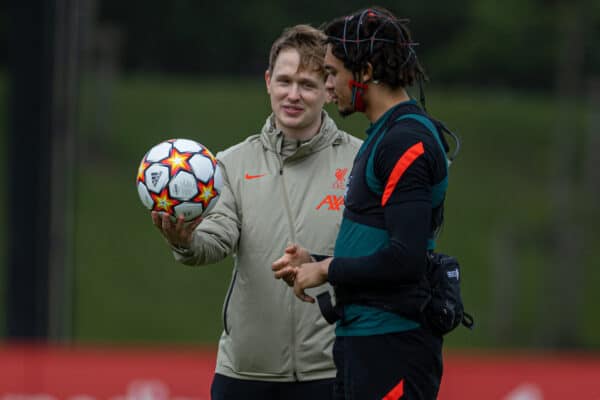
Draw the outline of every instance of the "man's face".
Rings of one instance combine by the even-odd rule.
[[[309,69],[299,71],[300,56],[296,49],[284,49],[279,53],[272,70],[265,73],[266,83],[277,128],[281,129],[286,135],[294,137],[306,137],[314,134],[318,131],[321,121],[321,112],[326,99],[325,83],[322,75]]]
[[[338,112],[343,116],[347,116],[351,114],[355,111],[352,102],[352,92],[349,86],[349,83],[353,78],[351,71],[345,68],[342,61],[333,54],[331,44],[328,44],[325,59],[325,68],[328,74],[325,86],[328,92],[331,94],[333,102],[337,104]]]

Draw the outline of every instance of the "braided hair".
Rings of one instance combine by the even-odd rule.
[[[414,47],[418,44],[412,41],[410,32],[407,27],[408,20],[399,19],[386,9],[375,7],[360,10],[349,16],[337,18],[325,26],[324,32],[327,36],[326,43],[331,44],[332,53],[337,58],[343,61],[345,67],[351,71],[357,78],[370,62],[373,69],[373,81],[384,83],[393,89],[410,87],[416,82],[422,83],[427,80],[426,74],[418,59]]]

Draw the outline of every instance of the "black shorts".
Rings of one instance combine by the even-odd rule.
[[[244,380],[232,378],[219,374],[215,374],[211,387],[211,400],[236,400],[240,399],[255,400],[276,400],[280,399],[291,400],[333,400],[333,391],[334,379],[327,379],[297,382],[271,382],[251,380]]]
[[[420,328],[403,332],[370,336],[352,336],[336,337],[333,349],[334,360],[337,368],[337,375],[334,390],[335,400],[436,400],[442,377],[442,337],[433,334],[429,331]]]

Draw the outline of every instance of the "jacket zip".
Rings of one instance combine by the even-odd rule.
[[[227,293],[225,301],[223,308],[223,326],[225,331],[228,336],[229,334],[229,329],[227,323],[227,313],[228,307],[237,276],[237,269],[234,273],[231,283],[231,284]]]
[[[280,174],[282,186],[282,192],[284,201],[284,205],[286,213],[288,217],[288,222],[290,229],[290,234],[292,242],[296,243],[295,227],[294,226],[290,203],[284,178],[283,173],[283,167],[284,163],[281,155],[279,155],[280,161]],[[292,324],[291,335],[291,339],[292,349],[291,353],[292,363],[292,372],[295,380],[298,381],[296,363],[296,359],[295,355],[296,351],[295,332],[295,328],[294,322],[295,320],[294,309],[293,303],[290,311]]]

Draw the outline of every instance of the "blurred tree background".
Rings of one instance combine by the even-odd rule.
[[[563,33],[560,27],[576,19],[581,31],[580,43],[569,43],[581,46],[586,59],[581,73],[598,70],[600,56],[593,50],[600,34],[598,26],[598,3],[590,0],[575,1],[511,0],[501,3],[489,0],[460,0],[452,2],[428,1],[399,4],[390,0],[376,3],[412,20],[411,29],[419,45],[419,53],[435,82],[447,84],[467,84],[473,86],[507,86],[515,88],[545,90],[551,89],[556,76],[556,57]],[[180,0],[167,4],[155,0],[142,3],[135,1],[124,4],[114,1],[100,1],[97,6],[99,26],[111,27],[119,33],[120,65],[127,71],[165,72],[192,75],[238,75],[254,77],[263,73],[270,44],[283,27],[299,23],[308,23],[317,26],[332,18],[366,6],[362,1],[329,1],[319,4],[307,1],[274,3],[266,1],[230,1],[219,3]]]
[[[429,0],[420,2],[380,1],[376,3],[410,19],[417,51],[432,80],[426,87],[429,110],[459,134],[463,143],[462,153],[452,168],[446,226],[440,242],[442,251],[457,255],[462,262],[464,298],[478,325],[472,333],[461,329],[448,337],[450,347],[471,348],[513,347],[599,349],[600,324],[594,307],[599,301],[600,264],[592,251],[600,244],[598,202],[600,195],[599,149],[600,116],[600,3],[592,0],[567,1],[555,0],[459,0],[451,2]],[[263,78],[271,43],[285,26],[301,23],[319,24],[370,4],[357,1],[296,2],[239,1],[216,2],[87,0],[70,3],[76,10],[56,9],[74,17],[75,68],[65,68],[62,79],[74,102],[66,118],[72,119],[73,161],[51,173],[49,186],[67,185],[65,203],[57,202],[67,239],[60,280],[47,301],[60,309],[50,313],[50,323],[59,324],[51,339],[76,342],[213,344],[219,338],[221,307],[231,273],[231,258],[214,266],[191,268],[176,264],[138,199],[133,180],[140,160],[149,147],[169,137],[186,137],[198,140],[217,152],[258,131],[270,111]],[[24,148],[9,154],[9,137],[27,132],[9,132],[12,60],[5,50],[0,53],[0,130],[0,156],[8,161],[0,171],[3,182],[20,167],[14,161],[36,163]],[[14,235],[8,223],[0,233],[0,321],[7,320],[9,247]],[[0,3],[0,48],[9,48],[7,36],[16,9],[27,5]],[[343,128],[361,138],[367,125],[362,115],[340,120],[332,106],[327,109]],[[0,184],[0,207],[7,222],[17,201],[6,186]],[[57,155],[68,160],[68,145]],[[7,329],[0,323],[0,337],[7,337]]]

